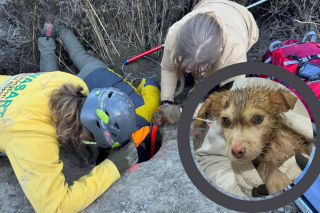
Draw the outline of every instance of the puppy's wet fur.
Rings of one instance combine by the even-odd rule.
[[[270,195],[284,189],[291,184],[291,180],[278,169],[283,163],[298,152],[304,153],[310,155],[312,148],[312,143],[308,143],[303,136],[287,126],[283,113],[293,108],[298,98],[292,92],[282,89],[275,90],[265,87],[254,86],[241,89],[229,90],[220,92],[216,92],[209,96],[202,106],[197,117],[201,117],[206,113],[219,120],[223,131],[227,146],[226,151],[228,158],[232,161],[252,161],[256,167],[259,174],[265,183]]]

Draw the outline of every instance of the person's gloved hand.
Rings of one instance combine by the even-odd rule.
[[[162,104],[159,109],[158,112],[162,117],[164,122],[169,124],[173,124],[179,121],[181,112],[180,111],[180,107],[179,105],[169,104]]]
[[[128,169],[132,166],[138,162],[138,157],[137,148],[135,143],[130,137],[130,142],[125,146],[122,148],[117,147],[112,149],[107,159],[111,160],[119,170],[119,173],[121,173]]]
[[[265,184],[262,184],[257,187],[254,187],[252,190],[252,197],[261,197],[268,196],[269,194]]]
[[[160,111],[156,111],[153,115],[153,119],[152,121],[155,126],[162,126],[164,122],[163,117],[159,112]]]

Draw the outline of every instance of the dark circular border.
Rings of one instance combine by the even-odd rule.
[[[193,92],[187,101],[182,112],[178,127],[178,148],[182,164],[188,176],[195,186],[208,198],[214,202],[226,208],[237,211],[246,212],[265,212],[280,208],[292,202],[297,199],[307,191],[310,186],[314,183],[320,172],[320,167],[315,162],[320,162],[320,154],[315,154],[319,152],[316,148],[314,157],[308,170],[300,181],[296,185],[286,192],[281,194],[276,197],[264,200],[254,201],[242,200],[231,197],[219,191],[208,182],[206,180],[199,171],[195,163],[191,152],[190,139],[190,127],[193,115],[198,104],[205,95],[209,91],[216,85],[225,80],[239,75],[248,74],[262,74],[275,77],[284,81],[297,90],[307,103],[316,121],[320,120],[320,114],[318,110],[320,107],[319,101],[311,89],[296,75],[280,67],[259,62],[248,62],[232,65],[224,68],[217,71],[204,80]],[[320,134],[320,128],[316,128],[317,134],[317,142]]]

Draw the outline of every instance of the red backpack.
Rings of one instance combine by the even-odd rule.
[[[290,39],[283,42],[278,41],[272,42],[269,49],[266,53],[263,58],[263,62],[273,64],[282,67],[295,74],[298,75],[298,71],[301,66],[306,62],[320,65],[320,45],[316,41],[317,34],[312,31],[305,35],[302,41],[295,39]],[[313,91],[320,100],[320,81],[312,81],[304,80],[309,86]],[[286,87],[296,94],[300,99],[308,111],[313,123],[314,120],[310,110],[306,103],[300,95],[290,86],[286,84]],[[261,75],[259,77],[267,78],[280,83],[285,84],[280,80],[269,76]],[[307,42],[307,38],[311,35],[311,40]]]

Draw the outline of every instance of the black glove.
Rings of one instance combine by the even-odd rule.
[[[263,197],[269,195],[268,191],[265,184],[262,184],[257,187],[254,187],[252,190],[252,197]]]
[[[100,149],[99,153],[96,159],[96,165],[98,165],[102,162],[108,157],[111,150],[112,149],[107,149],[99,147]]]
[[[300,168],[302,171],[303,171],[307,164],[309,159],[301,154],[302,153],[297,152],[295,155],[295,157],[297,164]]]
[[[138,157],[137,148],[135,143],[131,138],[130,141],[127,145],[122,148],[117,147],[112,149],[108,157],[108,159],[112,161],[118,169],[120,174],[138,162]]]
[[[153,115],[153,119],[152,121],[155,126],[162,126],[164,122],[163,117],[157,110]]]

